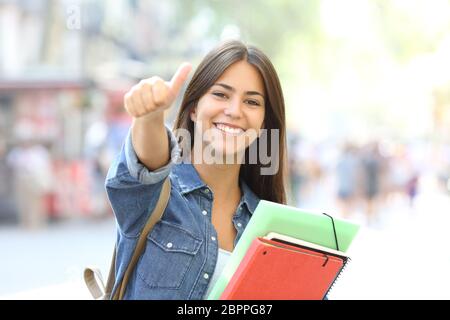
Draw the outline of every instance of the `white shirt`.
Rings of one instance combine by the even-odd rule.
[[[207,299],[223,270],[231,255],[231,252],[219,248],[218,257],[215,269],[210,282],[207,289],[204,299]]]

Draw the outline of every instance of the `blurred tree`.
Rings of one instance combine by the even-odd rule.
[[[378,16],[380,23],[381,31],[387,47],[391,50],[393,56],[400,61],[404,61],[421,54],[433,52],[450,31],[450,23],[449,14],[450,4],[446,1],[436,1],[377,1]]]
[[[255,0],[245,1],[234,0],[226,1],[209,1],[195,0],[193,1],[182,1],[177,6],[177,21],[180,27],[187,25],[198,15],[209,14],[209,27],[206,31],[207,36],[218,41],[223,33],[227,26],[235,26],[239,32],[243,40],[259,46],[272,57],[278,56],[282,51],[284,45],[291,40],[293,35],[304,34],[310,36],[314,36],[319,30],[318,15],[319,1],[268,0],[263,2]]]

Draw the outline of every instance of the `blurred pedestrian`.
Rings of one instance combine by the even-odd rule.
[[[6,158],[7,153],[5,140],[0,137],[0,181],[3,181],[0,184],[0,223],[7,222],[11,222],[17,219],[16,213],[13,202],[12,200],[11,202],[12,188],[10,181],[11,181],[11,171]]]
[[[291,193],[292,197],[291,202],[294,206],[301,206],[301,197],[304,178],[302,170],[302,163],[301,159],[300,150],[302,147],[301,138],[299,134],[295,132],[290,131],[288,135],[288,146],[291,151],[288,155],[289,171],[289,178],[291,186]]]
[[[344,147],[338,160],[336,169],[337,179],[337,195],[342,214],[347,218],[353,211],[356,198],[356,192],[358,181],[358,167],[359,165],[355,147],[348,142]]]
[[[406,185],[406,192],[408,196],[409,200],[409,203],[410,207],[413,207],[414,201],[417,194],[418,184],[419,177],[417,173],[414,172],[408,181]]]
[[[49,153],[45,147],[33,142],[31,135],[22,132],[19,136],[19,144],[12,149],[8,156],[8,164],[13,168],[15,201],[18,210],[20,225],[28,229],[37,229],[46,225],[47,216],[44,198],[50,192],[52,184],[52,174],[51,161]]]
[[[361,157],[363,189],[363,198],[365,206],[365,213],[366,213],[369,225],[373,225],[375,221],[378,209],[380,189],[382,165],[382,159],[378,149],[378,144],[374,142],[369,144],[363,149]]]

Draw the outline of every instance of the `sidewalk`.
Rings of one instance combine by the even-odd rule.
[[[2,255],[2,263],[0,267],[0,299],[84,299],[89,298],[89,292],[85,289],[82,277],[84,268],[90,265],[95,265],[101,268],[103,275],[107,277],[111,257],[115,239],[115,225],[112,218],[107,220],[91,222],[85,221],[74,221],[55,224],[44,230],[31,232],[12,227],[0,227],[0,251]]]

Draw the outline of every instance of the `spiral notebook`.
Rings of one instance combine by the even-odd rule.
[[[301,240],[277,233],[270,233],[265,237],[259,237],[254,240],[233,276],[219,299],[228,300],[319,300],[325,297],[350,259],[345,253],[334,250]]]

